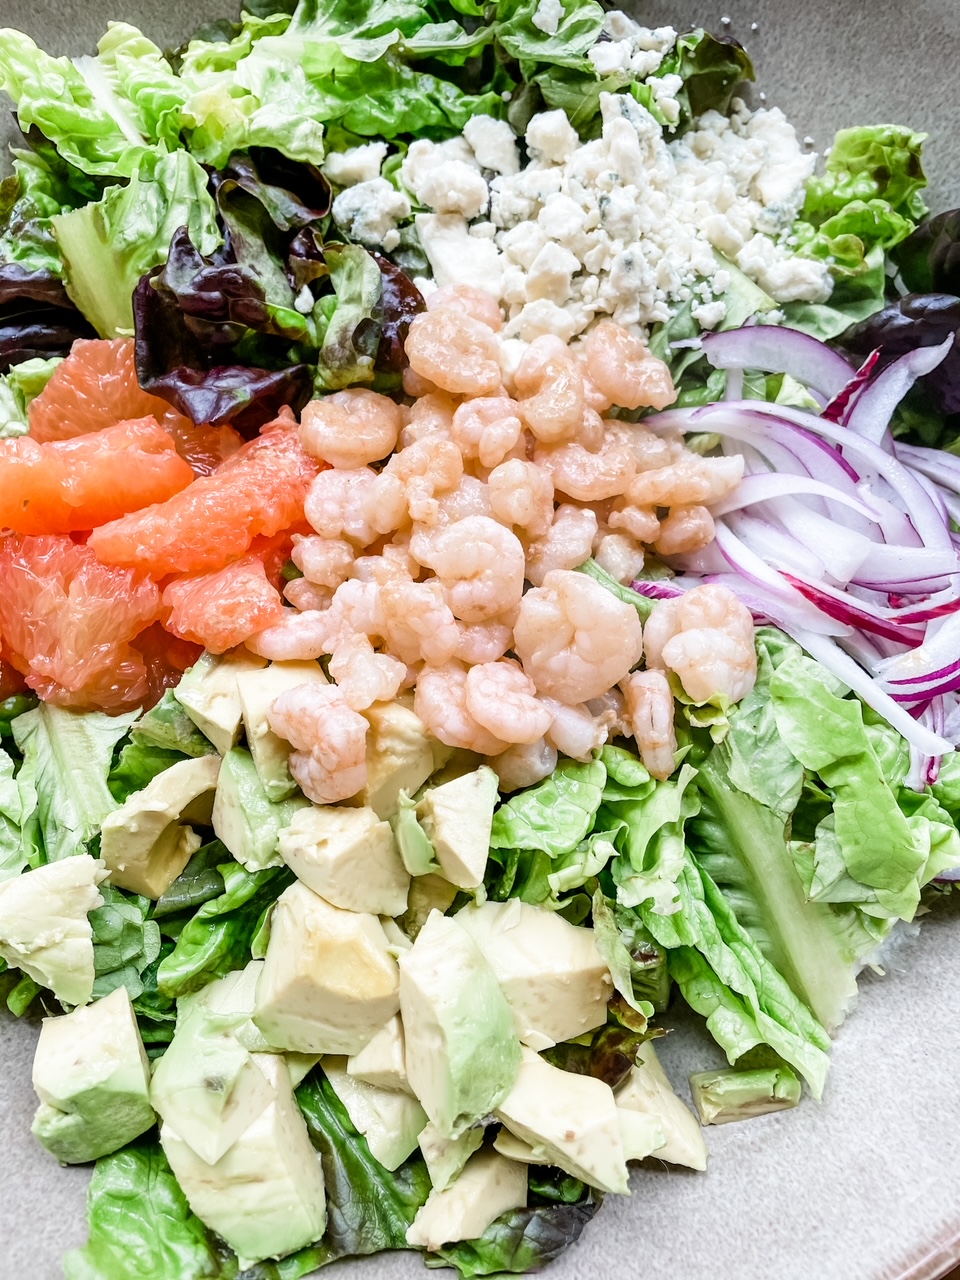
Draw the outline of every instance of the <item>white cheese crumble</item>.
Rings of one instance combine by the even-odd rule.
[[[350,148],[343,152],[332,152],[327,154],[322,166],[323,173],[334,186],[346,187],[373,180],[380,176],[381,168],[388,151],[388,145],[384,142],[373,142]]]
[[[352,239],[368,247],[383,246],[388,252],[399,244],[398,224],[411,215],[410,201],[385,179],[378,177],[349,186],[337,196],[333,203],[332,211],[334,220]]]
[[[560,22],[564,15],[564,11],[561,0],[540,0],[538,5],[531,19],[533,25],[545,34],[554,35],[558,32]]]

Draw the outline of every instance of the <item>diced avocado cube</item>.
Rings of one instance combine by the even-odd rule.
[[[416,803],[402,789],[398,798],[398,810],[392,821],[392,825],[397,846],[404,865],[411,876],[422,876],[440,871],[433,847],[416,815]]]
[[[308,683],[327,683],[318,663],[307,661],[272,662],[264,669],[240,673],[236,679],[247,743],[267,798],[276,803],[292,795],[298,789],[287,765],[291,746],[270,729],[267,714],[274,701],[284,692]]]
[[[486,765],[479,769],[436,787],[429,788],[417,804],[417,817],[433,847],[443,875],[453,884],[465,889],[475,888],[482,884],[488,857],[493,813],[498,797],[498,780],[495,772]]]
[[[376,915],[342,910],[324,900],[298,881],[280,896],[274,910],[269,944],[257,993],[255,1023],[274,1047],[308,1053],[357,1054],[399,1008],[398,966],[382,926]]]
[[[356,1079],[347,1071],[345,1058],[332,1056],[323,1058],[323,1070],[356,1129],[365,1137],[371,1154],[388,1170],[393,1171],[408,1158],[418,1145],[418,1137],[427,1122],[426,1114],[415,1098],[406,1093],[383,1089]]]
[[[664,1130],[659,1117],[624,1108],[618,1108],[617,1113],[620,1129],[621,1139],[626,1160],[641,1160],[660,1151],[665,1142]]]
[[[414,941],[432,911],[436,910],[443,914],[453,903],[457,895],[457,888],[442,876],[433,873],[414,877],[411,881],[407,910],[396,922],[410,940]]]
[[[573,925],[552,911],[512,899],[504,903],[492,902],[466,906],[454,918],[469,932],[492,967],[513,1012],[520,1040],[539,1051],[592,1030],[606,1023],[608,1002],[613,991],[609,969],[596,948],[593,929]]]
[[[188,823],[192,821],[205,825],[209,823],[221,763],[218,755],[205,755],[175,763],[153,778],[145,788],[129,796],[123,805],[105,818],[101,830],[101,855],[110,870],[112,884],[157,900],[180,875],[201,842]]]
[[[456,1139],[446,1139],[430,1121],[419,1134],[419,1147],[428,1171],[433,1189],[441,1191],[457,1178],[470,1157],[484,1142],[484,1130],[481,1125],[468,1129]]]
[[[222,655],[203,654],[194,666],[184,674],[175,690],[175,696],[196,726],[213,744],[221,755],[225,755],[237,742],[241,726],[242,714],[237,678],[244,673],[261,670],[267,666],[266,660],[242,648]]]
[[[724,1124],[792,1108],[798,1105],[801,1095],[801,1082],[788,1066],[742,1071],[728,1069],[692,1074],[690,1080],[693,1098],[703,1124]]]
[[[405,1066],[405,1042],[401,1019],[396,1014],[379,1030],[359,1053],[347,1059],[346,1070],[356,1079],[383,1089],[411,1092]]]
[[[443,1137],[455,1138],[492,1111],[510,1092],[519,1068],[521,1051],[510,1010],[493,971],[468,933],[453,919],[432,912],[411,949],[400,957],[400,1006],[406,1045],[406,1066],[410,1087]]]
[[[401,790],[411,794],[419,789],[435,770],[435,759],[430,736],[419,717],[411,710],[396,702],[374,704],[363,713],[371,726],[366,741],[367,784],[357,797],[357,803],[371,807],[380,819],[390,819],[396,814]]]
[[[220,996],[232,994],[229,978],[216,981],[195,996],[182,998],[174,1038],[155,1068],[151,1090],[151,1102],[168,1127],[187,1143],[201,1160],[211,1165],[220,1159],[272,1101],[273,1091],[260,1066],[262,1054],[254,1055],[238,1041],[233,1031],[249,1019],[245,1010],[228,1012],[217,1009]]]
[[[613,1093],[609,1086],[597,1078],[566,1072],[548,1063],[526,1047],[514,1087],[496,1110],[497,1116],[512,1133],[532,1147],[539,1163],[556,1166],[598,1189],[620,1194],[628,1193],[628,1174],[619,1116]]]
[[[517,1137],[505,1127],[501,1127],[494,1140],[493,1145],[494,1149],[511,1160],[526,1164],[542,1164],[542,1157],[530,1144]]]
[[[707,1149],[699,1123],[690,1111],[675,1093],[657,1058],[652,1041],[646,1041],[639,1048],[635,1065],[621,1085],[614,1091],[617,1107],[645,1113],[658,1118],[663,1128],[665,1143],[655,1152],[659,1159],[703,1171],[707,1166]]]
[[[152,1127],[156,1119],[149,1100],[150,1069],[127,990],[121,986],[101,1000],[60,1017],[44,1019],[33,1065],[33,1085],[41,1101],[31,1129],[39,1141],[64,1164],[85,1163],[116,1151]]]
[[[457,1179],[442,1190],[433,1190],[406,1233],[407,1242],[411,1247],[434,1251],[446,1243],[479,1238],[502,1213],[527,1205],[527,1170],[525,1166],[511,1161],[489,1148],[472,1155]]]
[[[18,968],[40,985],[51,990],[62,1003],[72,1006],[84,1005],[91,999],[95,975],[92,928],[88,918],[89,912],[104,904],[97,886],[108,874],[103,863],[84,853],[53,862],[0,883],[0,956],[12,967]]]
[[[137,743],[181,752],[187,756],[198,757],[216,752],[216,747],[199,731],[172,689],[168,689],[156,705],[141,716],[131,729],[131,738]]]
[[[410,878],[399,856],[390,824],[379,819],[372,809],[334,806],[312,806],[295,815],[289,826],[279,834],[279,852],[282,859],[303,883],[334,905],[348,910],[393,916],[401,914],[406,908]]]
[[[277,803],[271,802],[266,794],[250,753],[242,748],[235,747],[224,756],[217,786],[212,815],[214,831],[233,856],[250,872],[283,865],[279,850],[279,835],[299,811],[310,808],[310,802],[299,794]]]
[[[281,1057],[264,1054],[256,1057],[272,1095],[269,1103],[216,1163],[204,1162],[171,1126],[165,1122],[160,1133],[162,1147],[193,1212],[237,1253],[243,1270],[266,1258],[283,1257],[322,1238],[326,1225],[326,1208],[322,1167],[293,1094],[287,1067]]]

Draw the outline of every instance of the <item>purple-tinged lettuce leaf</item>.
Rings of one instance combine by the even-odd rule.
[[[77,338],[96,337],[94,331],[67,295],[62,280],[51,272],[43,269],[33,269],[14,262],[0,263],[0,373],[6,373],[12,366],[34,358],[46,359],[53,356],[66,355]]]

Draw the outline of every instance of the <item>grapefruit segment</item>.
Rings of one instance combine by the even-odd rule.
[[[245,444],[209,476],[203,476],[166,501],[103,525],[91,534],[88,543],[103,563],[143,569],[157,579],[173,574],[209,572],[245,555],[257,535],[271,536],[303,520],[304,497],[320,465],[302,450],[292,415],[268,425],[259,437]]]
[[[201,644],[210,652],[221,653],[242,643],[254,633],[281,621],[284,612],[281,595],[268,580],[263,561],[255,555],[248,555],[218,571],[179,578],[168,584],[163,593],[163,603],[171,610],[165,626],[176,635]]]
[[[28,534],[61,533],[83,530],[169,497],[185,488],[194,478],[189,465],[177,455],[171,437],[151,418],[119,424],[76,439],[42,444],[27,436],[0,440],[0,526]]]

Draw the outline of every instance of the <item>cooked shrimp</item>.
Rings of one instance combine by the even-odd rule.
[[[405,395],[415,398],[422,397],[437,391],[436,385],[429,380],[420,376],[407,364],[402,376],[402,384]]]
[[[637,542],[649,544],[653,543],[659,535],[660,523],[652,507],[639,507],[631,505],[623,500],[619,500],[608,515],[607,522],[611,529],[621,529]]]
[[[667,678],[663,672],[655,670],[632,673],[619,683],[626,700],[626,711],[630,729],[636,741],[644,765],[654,778],[664,780],[674,772],[677,743],[674,725],[674,698]]]
[[[499,305],[493,295],[484,290],[467,285],[461,284],[445,286],[436,290],[427,297],[427,310],[432,311],[446,307],[467,315],[496,332],[501,331],[503,322]]]
[[[410,553],[419,564],[428,565],[432,543],[438,532],[472,516],[490,517],[492,513],[489,492],[487,483],[475,477],[464,474],[455,489],[436,500],[436,520],[431,524],[414,524],[410,538]]]
[[[552,525],[542,537],[534,540],[527,545],[525,574],[528,581],[539,587],[548,573],[555,570],[568,570],[576,568],[590,558],[598,527],[597,515],[591,510],[564,503],[556,509]]]
[[[427,565],[434,570],[446,591],[454,616],[464,622],[482,622],[505,612],[518,604],[522,593],[524,576],[524,551],[519,539],[510,531],[487,516],[471,516],[437,532],[425,553]]]
[[[460,639],[459,631],[441,584],[434,579],[423,583],[396,581],[387,583],[380,589],[385,631],[384,636],[387,648],[407,665],[424,660],[439,667],[447,663],[457,651]]]
[[[450,440],[454,415],[458,405],[457,399],[443,392],[434,392],[418,398],[412,406],[402,412],[405,418],[399,438],[400,447],[404,448],[421,440],[434,436]]]
[[[557,750],[549,745],[544,738],[528,745],[513,745],[489,762],[499,778],[501,792],[510,792],[534,785],[550,775],[556,767],[558,758]]]
[[[409,521],[407,491],[404,483],[399,477],[386,470],[380,472],[363,492],[359,507],[359,517],[379,537],[401,530]]]
[[[586,705],[571,706],[551,698],[544,698],[543,703],[553,714],[553,721],[546,733],[546,740],[562,754],[571,758],[583,761],[590,760],[593,751],[602,746],[608,739],[611,720],[609,716],[594,716]]]
[[[636,464],[629,449],[613,441],[605,441],[599,452],[591,452],[578,442],[571,441],[550,447],[538,443],[534,453],[534,461],[550,473],[557,491],[575,500],[585,502],[600,501],[622,495],[635,474]]]
[[[509,650],[513,642],[512,626],[496,618],[488,622],[468,624],[458,623],[459,642],[454,657],[470,666],[494,662]]]
[[[442,390],[465,395],[486,395],[495,393],[501,385],[497,338],[486,324],[448,306],[416,316],[411,325],[405,346],[407,358],[414,372],[431,381]]]
[[[296,748],[289,757],[290,771],[308,798],[319,804],[335,803],[353,796],[365,786],[367,777],[366,752],[367,721],[350,707],[342,690],[333,685],[303,684],[281,694],[268,710],[267,717],[271,730]]]
[[[645,561],[644,549],[628,534],[608,533],[598,539],[594,549],[594,558],[597,564],[616,581],[623,584],[628,583],[641,575]]]
[[[549,472],[533,463],[517,459],[511,459],[494,468],[487,479],[491,510],[495,518],[503,524],[522,529],[528,537],[535,538],[543,536],[551,526],[554,512],[554,485]]]
[[[354,563],[355,549],[343,539],[294,534],[291,559],[303,574],[305,579],[314,584],[334,589],[349,577]]]
[[[685,447],[681,436],[672,434],[657,435],[642,423],[632,423],[610,418],[602,420],[605,440],[615,442],[629,450],[634,457],[637,471],[648,471],[668,466],[688,452]]]
[[[484,468],[496,467],[520,442],[523,428],[518,412],[517,402],[505,396],[473,398],[460,405],[453,414],[451,436],[465,459],[477,459]]]
[[[669,370],[664,362],[650,355],[640,339],[612,321],[601,321],[587,335],[585,350],[586,373],[602,395],[607,396],[611,403],[626,409],[645,407],[663,409],[675,400],[676,393]]]
[[[415,522],[434,524],[438,518],[437,495],[448,493],[456,488],[463,474],[463,461],[459,449],[452,441],[435,436],[430,436],[394,454],[382,473],[383,477],[391,477],[403,485],[409,517]]]
[[[339,619],[332,615],[328,607],[325,611],[312,609],[304,612],[288,610],[282,621],[255,634],[246,640],[246,647],[255,653],[272,661],[313,660],[330,651],[328,647],[339,631]]]
[[[737,703],[752,689],[756,679],[757,665],[752,616],[731,591],[719,585],[707,584],[692,589],[680,597],[660,602],[652,612],[645,628],[648,667],[675,671],[688,696],[696,702],[704,702],[720,695]]]
[[[708,509],[702,505],[674,506],[660,524],[660,530],[654,545],[659,554],[667,556],[698,551],[713,541],[715,534],[714,521]]]
[[[512,744],[531,744],[542,738],[550,728],[554,714],[537,698],[534,684],[516,662],[505,660],[476,665],[468,670],[465,683],[465,707],[475,721],[502,741]]]
[[[364,634],[357,634],[340,643],[330,658],[329,671],[350,707],[356,711],[363,711],[377,701],[389,701],[395,698],[406,676],[405,664],[386,654],[376,653],[369,639]]]
[[[578,363],[566,349],[556,350],[551,339],[538,338],[532,342],[516,374],[520,414],[534,436],[544,443],[556,443],[575,438],[583,423],[585,405],[582,374]]]
[[[556,569],[545,576],[542,586],[529,591],[522,599],[514,634],[514,646],[526,673],[531,677],[540,693],[571,706],[601,695],[623,678],[641,658],[643,650],[642,627],[635,608],[618,599],[587,575]]]
[[[411,557],[409,542],[405,540],[395,540],[384,545],[380,554],[358,557],[354,562],[351,569],[351,576],[361,581],[377,583],[381,587],[389,582],[400,581],[412,581],[419,572],[419,567]]]
[[[426,666],[420,673],[415,693],[414,710],[430,733],[445,745],[473,751],[486,756],[495,756],[506,749],[507,744],[497,738],[475,720],[466,707],[466,686],[467,672],[461,664],[452,662],[438,667]]]
[[[301,577],[286,583],[283,589],[284,598],[299,611],[321,611],[327,609],[332,601],[333,589],[315,584],[305,577]]]
[[[629,486],[625,494],[631,504],[640,507],[688,505],[712,505],[736,488],[742,478],[744,461],[741,455],[725,457],[706,457],[687,452],[666,467],[639,472]]]
[[[363,514],[363,501],[378,478],[373,470],[367,467],[354,470],[329,469],[321,472],[312,482],[304,506],[305,517],[318,534],[328,539],[344,539],[356,547],[364,547],[375,541],[381,533]]]
[[[300,440],[306,452],[341,469],[356,469],[388,456],[396,446],[400,425],[400,410],[396,403],[387,397],[366,389],[352,388],[309,402],[303,410],[300,428]]]

